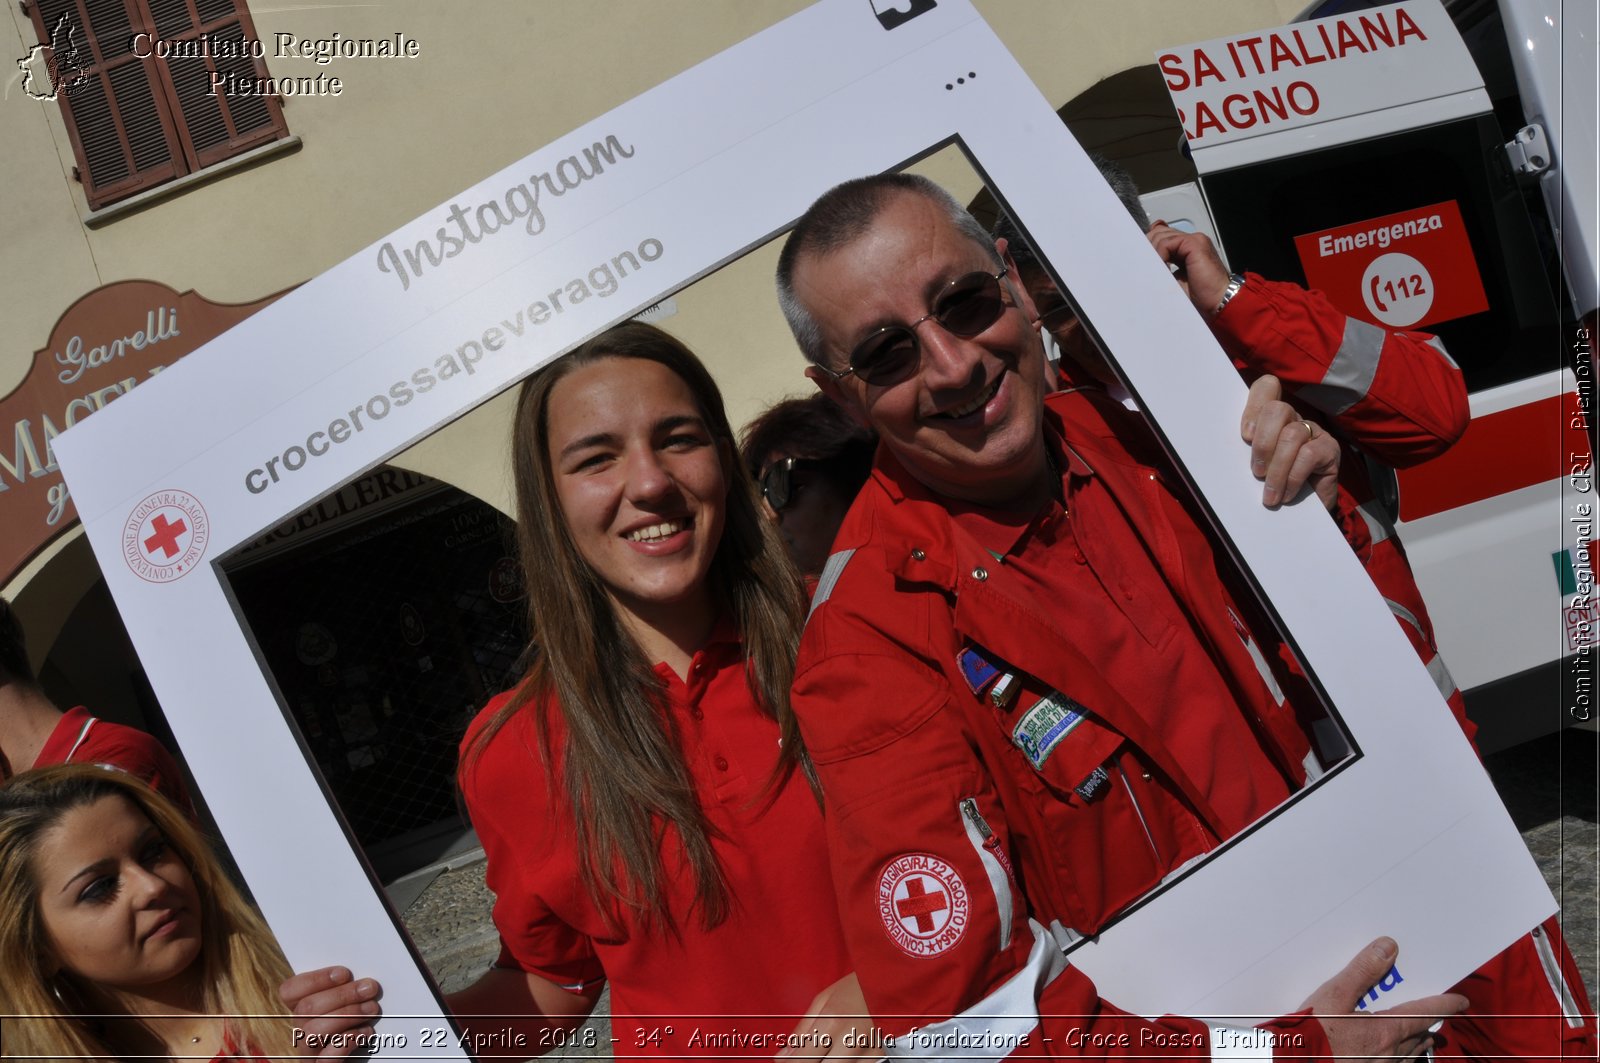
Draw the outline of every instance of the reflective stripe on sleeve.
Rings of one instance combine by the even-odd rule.
[[[1265,657],[1248,630],[1230,606],[1226,611],[1238,637],[1250,656],[1266,687],[1276,703],[1281,707],[1285,702],[1285,696]]]
[[[1388,334],[1383,329],[1354,318],[1347,318],[1343,340],[1320,384],[1303,387],[1297,390],[1296,395],[1319,410],[1334,416],[1341,415],[1365,397],[1377,372],[1382,349]]]
[[[1554,949],[1542,927],[1536,927],[1530,934],[1539,960],[1552,992],[1558,1003],[1569,1027],[1580,1028],[1584,1025],[1583,1014],[1577,1005],[1576,998],[1567,981]]]
[[[1281,707],[1285,702],[1285,695],[1261,650],[1252,638],[1243,638],[1242,640],[1266,687],[1276,703]]]
[[[1209,1027],[1211,1055],[1212,1060],[1231,1060],[1272,1061],[1275,1038],[1274,1032],[1254,1027],[1240,1028],[1213,1025]]]
[[[1448,364],[1453,368],[1459,369],[1458,364],[1449,353],[1441,339],[1436,336],[1430,336],[1426,342],[1430,346],[1436,349]]]
[[[1428,672],[1433,679],[1442,697],[1448,700],[1458,689],[1456,684],[1441,656],[1436,654],[1426,665]]]
[[[1055,937],[1034,919],[1028,922],[1035,939],[1025,965],[995,991],[953,1018],[896,1036],[885,1051],[893,1058],[957,1058],[975,1063],[997,1063],[1011,1054],[1039,1025],[1039,998],[1045,987],[1067,968],[1067,961]]]
[[[1434,656],[1426,662],[1426,667],[1442,697],[1448,700],[1457,691],[1457,686],[1441,655],[1435,652]],[[1428,644],[1428,638],[1418,618],[1406,607],[1386,597],[1384,601],[1391,611],[1399,620],[1413,628],[1424,643]]]
[[[829,598],[833,590],[855,550],[853,548],[834,553],[828,558],[820,575],[807,616],[808,621],[812,613]]]
[[[1372,499],[1358,507],[1357,512],[1367,527],[1371,543],[1376,545],[1388,539],[1393,533],[1393,528],[1389,522],[1386,510],[1382,503],[1376,499]]]
[[[1442,697],[1447,700],[1455,694],[1458,688],[1441,655],[1435,652],[1434,656],[1426,662],[1427,669]],[[1426,646],[1430,641],[1419,620],[1409,609],[1385,597],[1385,602],[1396,617],[1413,628]]]
[[[1426,640],[1426,635],[1418,618],[1406,607],[1390,599],[1384,598],[1385,603],[1396,617],[1408,624],[1422,637]]]
[[[1010,944],[1014,906],[1009,874],[991,848],[993,833],[977,807],[976,799],[964,798],[958,804],[958,813],[967,837],[983,867],[995,898],[999,925],[999,950],[1003,952]]]

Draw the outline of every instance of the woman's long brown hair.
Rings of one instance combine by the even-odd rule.
[[[674,831],[693,875],[703,926],[715,926],[728,916],[729,891],[712,849],[713,830],[695,795],[693,782],[665,708],[665,693],[651,663],[621,623],[603,582],[582,558],[571,537],[556,494],[549,443],[549,400],[556,383],[578,369],[612,357],[661,363],[687,384],[710,435],[732,456],[736,446],[717,386],[695,355],[674,337],[647,324],[628,323],[609,330],[530,377],[521,388],[513,437],[518,549],[527,597],[529,632],[536,648],[528,674],[506,706],[482,729],[462,761],[463,778],[506,722],[517,713],[534,712],[547,782],[564,789],[575,833],[582,882],[610,924],[623,908],[675,931],[679,914],[669,911],[662,843]],[[769,800],[797,768],[817,787],[789,709],[789,690],[805,607],[804,589],[775,530],[757,509],[754,483],[741,461],[724,459],[728,491],[725,526],[707,578],[719,609],[732,618],[743,638],[747,681],[757,709],[780,723],[781,757],[767,792]],[[559,713],[565,727],[559,781],[552,770],[551,715]]]

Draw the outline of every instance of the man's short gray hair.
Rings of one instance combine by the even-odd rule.
[[[776,281],[779,304],[800,348],[808,360],[819,365],[825,364],[820,325],[794,293],[793,274],[802,257],[829,253],[864,235],[891,201],[900,194],[916,194],[941,209],[960,234],[987,251],[997,266],[1003,264],[986,229],[940,185],[916,174],[888,173],[848,180],[825,193],[810,206],[786,239],[777,267]]]

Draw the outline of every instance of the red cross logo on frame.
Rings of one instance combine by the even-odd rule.
[[[154,557],[158,552],[168,561],[180,553],[179,540],[189,535],[190,529],[180,513],[169,520],[167,511],[158,511],[150,520],[149,524],[152,534],[143,541],[144,552],[147,557]]]
[[[910,955],[920,957],[934,956],[954,946],[963,935],[970,916],[970,898],[963,880],[951,864],[931,854],[917,853],[899,856],[883,869],[878,886],[878,907],[886,931],[893,942]]]
[[[183,491],[165,490],[147,496],[130,514],[124,528],[122,548],[124,559],[135,574],[149,582],[165,583],[180,577],[193,569],[204,555],[209,536],[209,524],[204,510],[197,499]]]

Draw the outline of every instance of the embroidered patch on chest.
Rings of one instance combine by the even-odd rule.
[[[970,919],[970,895],[959,873],[950,863],[928,853],[911,853],[896,858],[883,868],[878,885],[877,902],[881,920],[891,941],[904,952],[913,957],[932,957],[947,951],[960,941]]]
[[[1016,746],[1023,751],[1035,769],[1041,768],[1057,745],[1082,721],[1086,710],[1072,699],[1058,692],[1051,692],[1043,697],[1022,715],[1013,729],[1011,739]]]
[[[968,646],[957,655],[957,663],[966,682],[974,695],[979,694],[1001,671],[1001,664],[981,649],[974,646]]]

